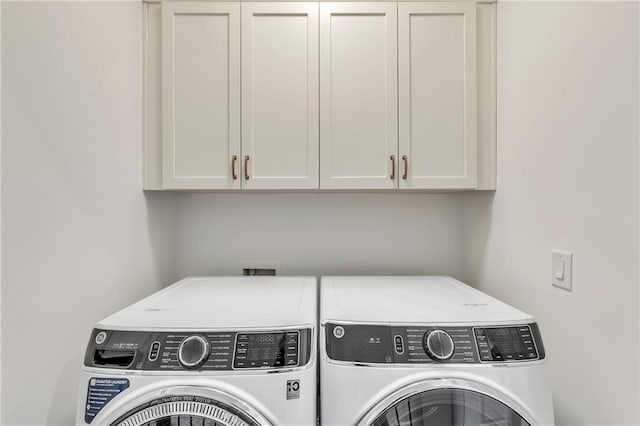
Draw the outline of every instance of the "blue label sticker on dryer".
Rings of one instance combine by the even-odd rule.
[[[85,422],[89,424],[93,421],[97,414],[115,397],[120,393],[128,388],[130,384],[129,379],[115,378],[91,378],[89,381],[87,395],[85,410]]]

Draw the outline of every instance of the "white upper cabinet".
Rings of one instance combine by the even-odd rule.
[[[318,3],[256,3],[242,3],[242,81],[242,158],[243,166],[242,187],[246,189],[317,189],[319,176],[318,57]]]
[[[396,160],[397,155],[397,4],[384,2],[370,3],[349,2],[345,3],[320,3],[320,115],[321,189],[372,189],[397,188]]]
[[[240,188],[239,170],[240,142],[240,3],[164,2],[162,7],[163,133],[162,155],[163,161],[162,185],[166,189],[225,189]],[[233,175],[232,167],[236,167],[236,179]]]
[[[144,34],[143,139],[144,189],[229,190],[409,190],[422,191],[496,189],[496,4],[486,1],[388,2],[229,2],[165,0],[144,3]]]
[[[477,182],[477,154],[476,51],[476,3],[428,3],[398,3],[399,83],[399,148],[400,188],[414,189],[475,189]]]

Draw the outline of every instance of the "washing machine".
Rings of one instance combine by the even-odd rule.
[[[472,426],[487,425],[552,425],[554,420],[547,360],[539,328],[532,317],[454,279],[447,277],[424,276],[420,277],[322,277],[321,284],[320,324],[320,344],[321,424],[329,426],[360,425],[388,426],[403,425]]]
[[[315,277],[191,277],[180,281],[98,322],[91,333],[81,374],[76,423],[80,425],[120,425],[125,426],[154,425],[258,426],[267,425],[316,425],[317,399],[316,336],[317,312],[317,281]]]

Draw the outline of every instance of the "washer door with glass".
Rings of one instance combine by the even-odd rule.
[[[192,395],[181,395],[158,398],[148,402],[131,410],[110,424],[113,426],[242,426],[260,426],[258,422],[236,408],[213,399]]]
[[[498,400],[478,392],[461,389],[434,389],[406,397],[389,407],[373,420],[372,426],[425,426],[429,425],[446,426],[478,426],[482,425],[531,426],[520,414]]]

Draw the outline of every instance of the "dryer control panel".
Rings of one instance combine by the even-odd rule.
[[[152,371],[216,370],[275,369],[299,367],[307,364],[311,358],[313,332],[311,328],[281,330],[212,332],[208,331],[175,331],[157,332],[108,330],[94,329],[85,355],[84,365],[88,367]]]
[[[327,323],[325,327],[326,349],[329,358],[338,361],[368,364],[418,364],[449,363],[460,364],[518,362],[545,359],[545,353],[537,324],[533,323],[516,326],[440,326],[432,325],[398,326],[388,325]]]

